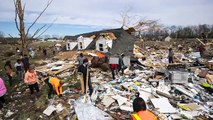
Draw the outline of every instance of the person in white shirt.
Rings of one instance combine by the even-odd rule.
[[[18,59],[14,66],[16,68],[16,72],[19,80],[22,81],[23,79],[23,64],[20,59]]]

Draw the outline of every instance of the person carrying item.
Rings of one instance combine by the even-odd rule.
[[[16,72],[19,80],[22,81],[23,79],[23,64],[20,59],[18,59],[14,66],[16,68]]]
[[[50,99],[52,94],[56,93],[59,97],[62,97],[62,86],[63,84],[60,79],[58,79],[53,73],[50,78],[47,80],[46,81],[47,85],[48,84],[49,89],[48,98]]]
[[[37,93],[36,94],[37,97],[39,92],[39,87],[37,81],[38,81],[38,77],[36,72],[35,69],[34,65],[30,65],[28,70],[25,74],[24,82],[27,84],[30,90],[31,95],[35,94],[34,93],[34,91],[35,89]]]
[[[131,119],[134,120],[157,120],[157,118],[153,113],[146,109],[146,104],[145,102],[142,98],[138,97],[134,99],[133,104],[133,109],[135,113],[133,114],[131,114]]]
[[[84,91],[82,92],[86,93],[87,89],[87,85],[88,83],[89,90],[89,95],[91,96],[93,92],[92,83],[91,82],[89,68],[89,64],[88,66],[89,62],[87,58],[86,57],[83,61],[83,64],[79,66],[78,71],[79,73],[80,71],[83,75],[83,77]],[[87,84],[86,82],[87,80],[88,82]]]
[[[3,103],[5,103],[6,102],[4,97],[7,91],[6,86],[5,88],[4,80],[3,82],[2,78],[0,78],[0,109],[4,108],[3,107]]]

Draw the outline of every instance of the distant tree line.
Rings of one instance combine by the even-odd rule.
[[[171,34],[169,35],[173,38],[213,38],[213,25],[212,25],[202,24],[204,25],[190,26],[183,27],[179,26],[171,26],[170,28]]]
[[[166,27],[156,30],[150,30],[142,32],[142,36],[145,38],[152,39],[156,39],[160,40],[165,38],[165,37],[170,35],[170,37],[178,39],[179,38],[183,38],[181,39],[188,38],[213,38],[213,25],[210,25],[205,24],[201,25],[187,26],[186,27],[180,26],[176,26],[174,25],[170,27]]]

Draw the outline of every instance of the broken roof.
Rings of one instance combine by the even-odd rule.
[[[75,36],[66,36],[65,35],[64,40],[66,39],[66,40],[68,39],[77,41],[78,36],[89,37],[93,36],[94,37],[94,41],[92,42],[91,43],[86,49],[92,50],[95,49],[96,39],[102,34],[112,33],[110,36],[115,38],[117,38],[113,41],[113,45],[109,52],[112,54],[110,55],[115,55],[119,54],[124,53],[129,56],[133,55],[134,43],[136,39],[135,37],[127,32],[123,29],[122,28],[119,28],[115,29],[111,29],[98,31],[87,33],[80,34]],[[113,34],[113,36],[111,35]]]
[[[108,40],[116,40],[117,39],[113,33],[111,32],[107,33],[100,33],[100,37],[101,35],[102,37],[107,39]]]

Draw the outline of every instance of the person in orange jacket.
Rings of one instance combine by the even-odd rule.
[[[53,75],[45,82],[48,84],[49,88],[48,98],[50,99],[52,94],[55,92],[60,98],[62,95],[62,87],[63,83],[54,75]]]
[[[133,114],[131,114],[131,119],[134,120],[157,120],[157,117],[151,112],[146,109],[146,104],[144,100],[142,98],[138,97],[134,99],[133,104],[133,109],[135,113]]]

